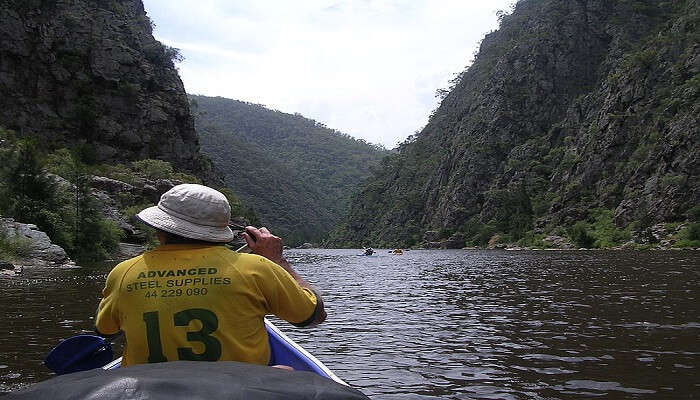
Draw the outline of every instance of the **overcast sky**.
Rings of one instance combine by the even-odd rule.
[[[391,148],[425,125],[429,114],[437,106],[436,89],[448,87],[448,81],[467,66],[484,35],[497,27],[496,11],[508,9],[514,0],[177,0],[177,7],[172,0],[144,0],[146,11],[156,24],[155,37],[166,44],[180,49],[185,60],[178,65],[187,93],[223,97],[257,103],[288,113],[297,112],[350,135]]]

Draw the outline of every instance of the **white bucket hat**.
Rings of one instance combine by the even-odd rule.
[[[233,233],[228,225],[230,218],[231,209],[227,199],[222,193],[206,186],[195,184],[181,184],[172,188],[162,195],[157,206],[150,207],[142,211],[136,216],[152,227],[187,238],[212,242],[224,243],[233,240]]]

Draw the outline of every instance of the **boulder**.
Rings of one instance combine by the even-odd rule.
[[[501,234],[496,234],[491,237],[491,238],[488,243],[487,248],[490,249],[504,249],[508,247],[505,243],[500,243],[501,238]]]
[[[552,245],[553,247],[563,249],[572,249],[575,247],[565,238],[560,236],[554,235],[549,235],[542,240]]]
[[[130,193],[134,191],[134,186],[124,182],[117,180],[104,177],[96,176],[92,176],[91,181],[91,187],[98,190],[106,192],[110,194],[117,194],[123,192],[130,192]]]
[[[432,230],[430,230],[425,232],[423,236],[423,240],[426,242],[436,242],[440,239],[440,235],[438,231]]]
[[[149,184],[144,184],[142,188],[141,189],[141,196],[145,198],[151,202],[151,203],[156,204],[160,199],[161,194],[158,189],[154,186]]]
[[[155,187],[158,193],[158,199],[160,199],[160,196],[172,188],[177,185],[182,184],[182,182],[177,180],[165,179],[159,179],[155,181]]]
[[[137,244],[125,243],[119,243],[118,248],[113,257],[117,260],[123,260],[135,257],[147,250],[146,249],[146,246]]]
[[[0,276],[10,276],[21,275],[23,272],[23,268],[21,265],[15,266],[14,264],[7,262],[0,262]]]
[[[0,262],[0,271],[10,271],[8,270],[14,271],[15,267],[15,265],[9,262],[5,262],[4,261]]]
[[[9,236],[18,236],[27,238],[30,242],[30,249],[26,259],[20,263],[24,265],[43,266],[59,266],[72,264],[72,262],[63,248],[52,243],[47,234],[39,230],[35,224],[26,224],[17,222],[10,218],[0,218],[0,228],[4,229]]]
[[[460,233],[456,233],[451,236],[447,240],[443,241],[443,247],[447,249],[460,249],[464,247],[465,245],[465,236]]]

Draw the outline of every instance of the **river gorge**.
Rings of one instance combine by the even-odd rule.
[[[288,259],[301,274],[323,291],[329,316],[327,322],[313,329],[301,330],[279,321],[278,326],[355,388],[376,399],[584,399],[588,398],[693,399],[700,391],[698,372],[700,356],[700,253],[691,251],[549,251],[413,250],[397,256],[380,249],[375,257],[357,256],[358,250],[305,249],[287,251]],[[60,269],[26,269],[21,276],[0,278],[4,332],[0,344],[0,392],[6,393],[52,376],[41,363],[46,353],[62,339],[92,330],[93,317],[110,264],[89,267]]]

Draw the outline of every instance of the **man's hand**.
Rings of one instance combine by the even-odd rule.
[[[282,239],[272,234],[267,228],[263,227],[259,229],[248,225],[242,235],[246,242],[252,253],[260,255],[280,265],[285,262],[282,253],[283,250]]]
[[[318,312],[315,319],[307,326],[314,326],[323,322],[327,316],[325,309],[323,300],[319,292],[317,291],[295,271],[283,256],[282,252],[283,250],[282,239],[270,233],[268,229],[264,227],[258,229],[248,225],[242,235],[251,251],[254,254],[260,255],[279,265],[285,270],[298,282],[301,287],[310,289],[314,292],[316,296]]]

